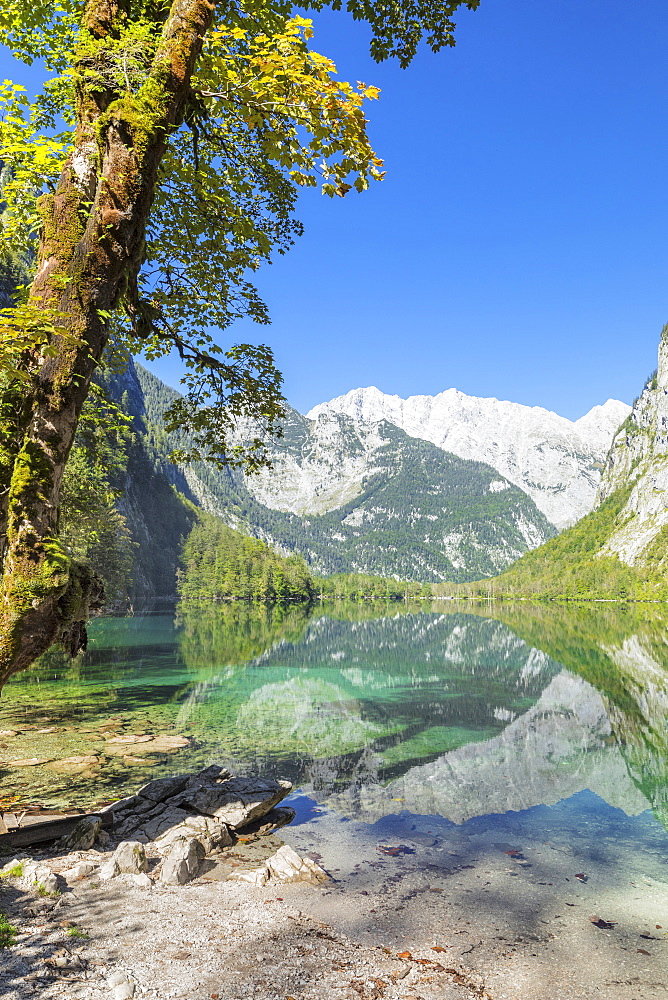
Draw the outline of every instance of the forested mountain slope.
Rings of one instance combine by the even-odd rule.
[[[139,366],[124,375],[124,389],[130,410],[141,419],[145,444],[156,466],[182,491],[206,510],[219,515],[226,523],[269,542],[283,552],[301,554],[315,571],[324,574],[353,571],[424,581],[469,580],[496,573],[532,547],[554,534],[554,529],[524,492],[482,463],[463,460],[386,422],[375,425],[361,425],[342,414],[329,414],[312,421],[291,410],[285,423],[284,438],[271,445],[274,469],[255,478],[201,463],[180,470],[166,459],[171,450],[186,443],[178,434],[165,434],[161,417],[177,394]]]
[[[667,598],[668,591],[668,332],[668,326],[662,332],[657,371],[650,377],[630,414],[614,438],[602,476],[596,508],[573,527],[521,559],[491,584],[497,593],[523,593],[554,597]]]

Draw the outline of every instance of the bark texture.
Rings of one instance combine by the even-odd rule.
[[[106,317],[135,279],[142,262],[145,229],[154,196],[158,170],[170,132],[183,121],[194,66],[214,13],[210,0],[173,0],[162,25],[159,45],[139,84],[131,91],[117,87],[110,72],[105,39],[116,34],[124,3],[120,0],[88,0],[83,21],[92,43],[81,52],[78,78],[76,139],[54,195],[42,197],[39,208],[43,222],[36,275],[32,288],[32,299],[80,342],[78,347],[58,336],[56,357],[24,360],[30,383],[7,388],[0,398],[0,555],[2,563],[0,598],[0,688],[12,674],[27,667],[54,642],[61,642],[73,654],[86,646],[85,623],[91,608],[101,600],[100,584],[90,568],[74,563],[58,539],[58,500],[63,472],[92,376],[106,346],[109,334]]]

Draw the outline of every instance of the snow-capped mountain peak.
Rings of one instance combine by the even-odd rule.
[[[490,398],[474,397],[452,388],[435,395],[416,395],[404,399],[397,395],[387,395],[374,386],[356,389],[313,408],[307,415],[311,420],[327,413],[343,413],[356,421],[375,423],[385,420],[401,428],[410,436],[426,440],[462,458],[487,463],[529,495],[548,519],[560,529],[570,525],[592,509],[603,463],[614,434],[630,411],[629,405],[613,399],[595,407],[575,422],[546,409]]]

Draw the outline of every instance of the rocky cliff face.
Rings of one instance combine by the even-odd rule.
[[[412,396],[407,399],[385,394],[373,387],[355,390],[312,409],[307,416],[315,419],[331,413],[344,413],[357,422],[375,423],[385,420],[401,428],[409,435],[426,440],[462,458],[486,463],[527,493],[550,522],[560,529],[569,526],[592,509],[604,461],[614,433],[631,410],[627,405],[617,400],[609,400],[574,422],[547,410],[495,399],[471,397],[453,388],[434,396]]]
[[[616,555],[629,565],[642,565],[653,555],[663,562],[662,552],[651,552],[661,545],[661,536],[668,523],[668,326],[663,330],[659,350],[657,372],[648,381],[628,417],[614,438],[602,477],[597,502],[602,502],[618,490],[630,490],[628,499],[618,520],[618,525],[604,547],[603,553]]]

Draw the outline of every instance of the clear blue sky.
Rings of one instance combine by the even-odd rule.
[[[611,396],[631,402],[655,364],[659,332],[668,315],[668,11],[664,0],[483,0],[479,11],[460,15],[457,48],[434,55],[424,50],[405,72],[393,64],[376,65],[368,56],[368,29],[339,13],[318,17],[314,47],[336,59],[342,77],[380,85],[383,95],[370,108],[372,138],[388,169],[386,180],[369,192],[333,201],[307,191],[299,209],[307,230],[291,253],[257,275],[274,320],[269,329],[244,323],[228,332],[229,339],[269,342],[284,373],[287,398],[299,411],[358,386],[374,385],[391,394],[435,393],[453,386],[473,395],[493,396],[546,407],[573,418]],[[177,386],[179,374],[175,361],[150,366],[166,381]]]
[[[309,192],[300,205],[307,232],[290,254],[259,275],[260,287],[272,310],[273,326],[267,330],[242,328],[244,337],[258,334],[274,348],[290,402],[303,412],[317,402],[370,383],[391,394],[435,393],[454,386],[468,393],[545,406],[572,418],[611,396],[631,402],[655,364],[659,331],[668,318],[668,11],[664,0],[483,0],[479,11],[460,16],[457,48],[434,55],[425,51],[408,70],[369,60],[366,28],[332,12],[319,20],[314,45],[335,58],[342,76],[379,85],[384,93],[370,108],[372,138],[387,164],[387,178],[371,192],[332,201]]]

